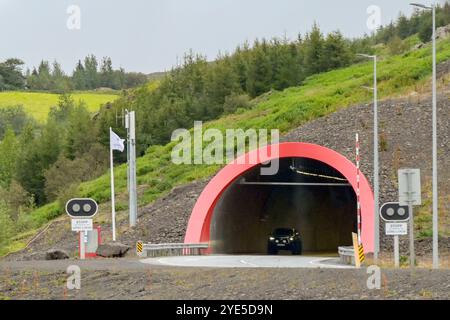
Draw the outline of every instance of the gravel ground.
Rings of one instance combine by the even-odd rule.
[[[104,299],[184,300],[224,299],[229,300],[298,300],[321,299],[331,300],[338,299],[352,300],[391,299],[450,299],[450,270],[436,271],[417,269],[412,271],[383,269],[381,273],[381,289],[370,290],[367,286],[368,277],[367,270],[297,269],[287,271],[280,269],[241,269],[169,268],[145,266],[134,260],[102,260],[96,262],[64,261],[54,262],[51,267],[47,264],[34,262],[28,265],[13,263],[0,263],[0,299]],[[67,277],[66,267],[75,263],[81,267],[81,290],[66,290]]]

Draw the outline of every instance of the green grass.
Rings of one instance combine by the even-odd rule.
[[[372,76],[372,63],[367,62],[311,77],[301,86],[274,93],[265,99],[257,99],[258,103],[250,110],[240,110],[236,113],[205,124],[203,129],[214,128],[222,130],[237,128],[245,129],[254,128],[279,129],[283,134],[305,123],[354,104],[369,102],[373,95],[361,86],[371,86]],[[146,155],[137,160],[137,180],[142,193],[139,199],[139,205],[145,205],[168,193],[173,187],[211,176],[217,172],[221,166],[215,165],[174,165],[171,161],[171,153],[174,143],[170,143],[164,146],[154,146],[149,148]],[[379,97],[383,98],[400,96],[428,85],[431,73],[431,48],[426,48],[399,56],[387,57],[379,62]],[[110,198],[110,186],[109,175],[107,174],[95,180],[80,185],[80,196],[94,198],[100,203],[108,202]],[[62,207],[55,202],[30,213],[36,227],[63,213]],[[115,168],[116,193],[122,195],[126,192],[127,181],[125,164]],[[450,59],[450,42],[439,42],[438,51],[438,62]]]
[[[0,108],[9,106],[22,105],[26,111],[37,120],[41,122],[45,121],[49,112],[51,107],[57,105],[59,97],[59,94],[50,93],[9,91],[7,92],[0,92]],[[73,97],[76,102],[80,101],[84,101],[91,112],[97,111],[102,104],[114,101],[119,96],[111,92],[106,93],[84,92],[77,92],[72,94]]]

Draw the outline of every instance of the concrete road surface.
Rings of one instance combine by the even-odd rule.
[[[338,258],[329,257],[305,256],[245,256],[223,255],[213,255],[209,256],[195,256],[152,258],[141,260],[142,263],[146,264],[163,266],[182,267],[232,268],[323,268],[346,269],[353,269],[353,266],[344,265],[340,263]]]

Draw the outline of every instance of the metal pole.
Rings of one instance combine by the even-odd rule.
[[[411,268],[415,268],[415,256],[414,229],[415,228],[414,223],[414,209],[411,201],[409,201],[409,209],[411,213],[410,228],[410,262]]]
[[[412,172],[407,172],[408,192],[408,205],[410,213],[409,235],[410,259],[410,266],[411,268],[415,268],[415,258],[414,227],[414,211],[412,200]]]
[[[86,235],[85,234],[86,231],[80,231],[79,235],[80,237],[80,259],[83,260],[85,259],[86,246],[85,239]]]
[[[360,149],[359,134],[356,134],[356,167],[357,169],[356,174],[357,188],[356,186],[357,206],[357,231],[358,245],[362,245],[361,233],[362,225],[361,212],[360,191]]]
[[[374,226],[374,256],[375,262],[378,262],[379,253],[380,249],[379,222],[379,192],[380,188],[379,183],[379,142],[378,119],[378,114],[377,81],[377,56],[374,56],[374,217],[375,221]]]
[[[111,180],[111,199],[112,219],[112,227],[113,239],[114,243],[116,240],[116,229],[115,220],[116,216],[115,209],[115,198],[114,179],[113,159],[113,150],[110,142],[110,160]],[[110,128],[110,136],[111,138],[112,128]]]
[[[394,236],[394,252],[395,268],[399,268],[400,267],[400,263],[399,246],[399,236]]]
[[[130,181],[129,190],[129,209],[130,227],[135,227],[137,223],[137,198],[136,175],[136,144],[135,121],[135,112],[133,111],[129,113],[129,143],[130,149],[129,156],[130,154],[129,168],[129,177]]]
[[[436,76],[436,6],[434,5],[432,6],[433,18],[433,86],[433,132],[433,268],[438,270],[439,266],[439,229],[438,222],[439,218],[438,205],[438,174],[437,151],[437,99]]]
[[[129,193],[130,191],[130,147],[129,128],[129,113],[127,109],[125,109],[125,126],[127,133],[127,189]]]

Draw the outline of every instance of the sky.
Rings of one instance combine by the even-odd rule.
[[[67,73],[71,73],[77,61],[92,53],[100,58],[104,56],[111,57],[115,68],[122,67],[129,71],[149,73],[168,70],[189,50],[205,55],[210,61],[220,52],[232,52],[238,44],[258,38],[283,37],[296,38],[299,33],[305,34],[316,21],[324,33],[339,30],[347,37],[356,37],[371,32],[366,21],[373,16],[366,13],[369,7],[374,5],[379,7],[381,25],[388,23],[402,12],[408,15],[414,10],[404,0],[214,0],[0,0],[0,61],[12,57],[17,57],[25,61],[27,67],[37,66],[42,59],[52,61],[56,59]]]

